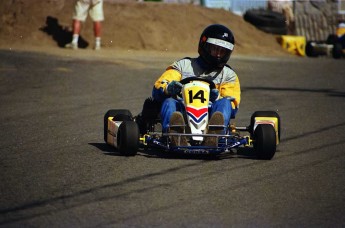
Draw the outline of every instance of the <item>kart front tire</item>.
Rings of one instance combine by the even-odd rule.
[[[117,140],[117,148],[120,153],[125,156],[134,156],[136,155],[139,148],[139,140],[140,136],[139,132],[139,128],[136,122],[132,121],[123,121],[119,127],[118,131]]]
[[[261,124],[256,127],[256,128],[254,132],[254,144],[253,142],[254,149],[259,159],[266,160],[271,160],[275,154],[276,150],[276,134],[274,129],[272,125],[268,124]]]

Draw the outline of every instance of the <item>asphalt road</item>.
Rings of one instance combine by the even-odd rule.
[[[273,160],[263,161],[240,154],[230,154],[217,161],[203,157],[185,157],[152,152],[140,152],[134,157],[122,157],[103,143],[103,115],[110,108],[126,108],[137,114],[141,109],[144,99],[150,95],[153,82],[174,59],[165,57],[99,59],[86,57],[75,58],[11,51],[0,51],[0,223],[1,227],[177,227],[345,227],[345,64],[344,60],[296,58],[273,59],[265,58],[233,57],[231,64],[240,77],[242,88],[242,102],[235,122],[237,126],[247,126],[251,115],[255,110],[275,110],[279,112],[282,122],[281,143]]]

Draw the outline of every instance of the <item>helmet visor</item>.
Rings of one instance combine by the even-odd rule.
[[[218,58],[222,58],[230,52],[230,50],[223,47],[212,44],[208,44],[207,47],[209,54],[214,57]]]
[[[206,42],[212,44],[228,49],[231,51],[233,50],[234,46],[234,44],[227,41],[215,38],[208,38]]]
[[[207,46],[208,52],[211,56],[218,58],[222,58],[227,55],[230,55],[231,51],[232,52],[234,45],[231,43],[230,42],[219,39],[213,38],[208,38],[206,42],[207,42]]]

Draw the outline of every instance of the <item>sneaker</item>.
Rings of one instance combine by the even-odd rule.
[[[95,37],[95,40],[93,49],[96,50],[100,50],[101,48],[101,37]]]
[[[95,45],[94,48],[94,50],[98,51],[96,50],[101,50],[101,45]]]
[[[169,125],[170,125],[169,129],[169,133],[184,133],[185,131],[185,124],[184,119],[182,113],[178,112],[174,112],[171,117]],[[186,136],[170,136],[172,146],[188,146],[188,144]]]
[[[72,50],[77,50],[78,49],[78,45],[79,44],[75,43],[72,42],[67,44],[66,43],[65,48],[74,49]]]
[[[208,124],[208,134],[221,134],[223,131],[224,121],[224,117],[222,113],[218,111],[211,116],[211,117]],[[205,137],[204,145],[207,146],[217,147],[218,145],[218,138],[216,137]],[[215,126],[212,126],[213,125]]]

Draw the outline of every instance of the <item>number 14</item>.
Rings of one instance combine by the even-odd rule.
[[[204,102],[208,99],[205,99],[204,90],[200,90],[193,95],[193,90],[190,90],[189,93],[189,103],[193,103],[194,98],[195,99],[199,99],[201,102],[202,103],[206,103]]]

